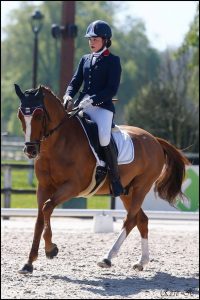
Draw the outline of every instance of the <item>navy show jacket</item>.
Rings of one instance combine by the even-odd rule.
[[[79,90],[83,82],[83,88],[74,104],[76,107],[87,93],[93,101],[93,105],[102,107],[111,111],[114,113],[115,109],[113,104],[112,99],[117,93],[120,82],[121,73],[121,69],[120,58],[110,53],[107,48],[97,59],[94,65],[92,65],[92,54],[87,54],[82,57],[80,61],[77,69],[66,91],[66,95],[68,95],[73,98]]]

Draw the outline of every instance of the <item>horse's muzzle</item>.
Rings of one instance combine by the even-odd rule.
[[[27,142],[26,141],[25,146],[23,150],[24,152],[28,157],[30,159],[34,158],[38,155],[40,147],[40,143],[38,142]]]

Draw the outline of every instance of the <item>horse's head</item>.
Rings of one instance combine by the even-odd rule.
[[[16,83],[15,86],[15,91],[21,102],[18,113],[18,118],[20,119],[25,136],[25,142],[24,153],[30,158],[35,158],[39,152],[40,145],[40,141],[43,135],[44,126],[45,118],[45,110],[43,102],[44,98],[43,92],[41,86],[36,89],[27,90],[23,93],[20,88]]]

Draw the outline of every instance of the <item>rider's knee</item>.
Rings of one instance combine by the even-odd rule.
[[[110,142],[110,134],[107,133],[109,132],[106,132],[103,130],[99,132],[99,137],[100,145],[104,147],[105,146],[107,146]]]

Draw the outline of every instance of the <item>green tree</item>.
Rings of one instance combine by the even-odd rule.
[[[17,121],[17,109],[19,105],[14,90],[14,83],[18,83],[22,88],[24,90],[32,87],[32,72],[33,50],[33,33],[29,21],[30,18],[35,9],[34,5],[30,4],[30,1],[21,2],[20,9],[14,10],[11,13],[12,22],[5,28],[6,38],[2,43],[2,85],[2,104],[1,117],[2,127],[6,130],[10,129],[12,134],[22,134],[22,130],[18,131],[15,125]],[[39,37],[39,52],[38,75],[38,82],[48,86],[57,91],[59,66],[56,57],[57,51],[55,42],[51,37],[50,32],[51,24],[60,20],[61,6],[61,1],[52,4],[50,1],[45,1],[42,5],[41,11],[45,14],[45,19],[44,26]]]
[[[145,32],[145,27],[143,23],[139,20],[130,17],[128,22],[128,30],[123,29],[127,27],[122,26],[122,30],[116,32],[116,36],[115,41],[117,45],[116,50],[121,58],[122,70],[122,74],[121,83],[118,95],[120,101],[116,104],[118,120],[125,123],[124,107],[128,103],[137,95],[141,88],[156,77],[160,63],[160,56],[158,52],[154,49],[151,46]]]
[[[175,145],[180,148],[188,148],[188,151],[199,152],[199,4],[197,4],[196,14],[185,37],[184,41],[180,48],[173,52],[165,51],[161,56],[161,63],[157,79],[142,87],[139,92],[126,107],[126,118],[127,122],[133,125],[141,127],[151,132],[153,134],[165,138]]]
[[[186,68],[188,62],[187,57],[182,57],[175,61],[167,51],[163,58],[163,59],[158,78],[153,82],[142,88],[139,94],[135,97],[133,101],[128,104],[126,108],[126,117],[129,124],[143,128],[150,132],[156,136],[162,137],[168,140],[179,148],[183,149],[189,147],[189,151],[198,152],[199,142],[199,136],[198,127],[199,123],[197,106],[188,98],[187,91],[188,79],[190,75]]]
[[[190,72],[190,75],[188,89],[188,94],[192,100],[193,101],[197,104],[199,103],[199,3],[197,3],[196,12],[193,20],[181,46],[178,50],[176,54],[177,57],[181,57],[183,55],[188,55],[189,58],[187,67]]]
[[[197,3],[196,12],[193,20],[188,31],[185,36],[183,43],[179,49],[178,48],[178,53],[180,54],[185,53],[191,50],[192,48],[192,56],[191,63],[193,66],[194,67],[198,65],[199,63],[199,3]]]

